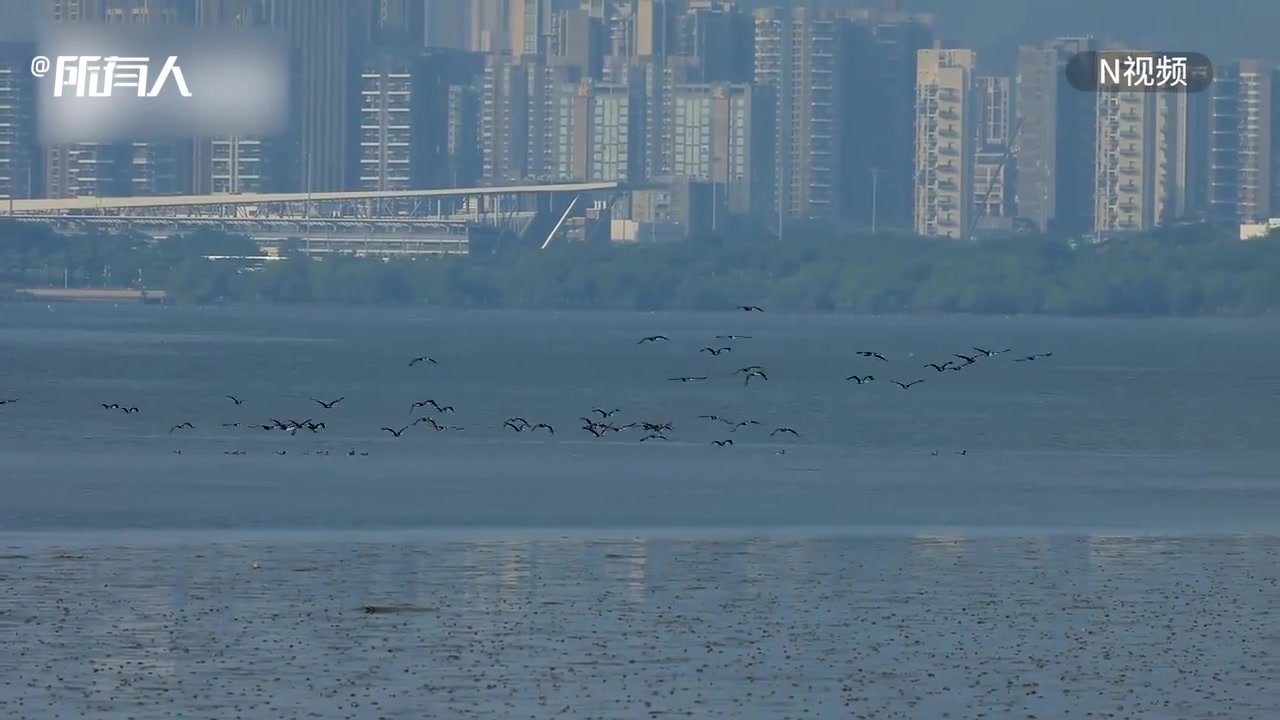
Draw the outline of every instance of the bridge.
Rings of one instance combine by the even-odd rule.
[[[564,231],[571,214],[603,196],[611,206],[623,189],[617,181],[440,189],[298,193],[253,193],[183,196],[115,197],[85,197],[66,199],[0,199],[0,216],[47,225],[59,232],[73,235],[94,232],[139,232],[158,240],[203,229],[242,234],[258,242],[269,255],[291,241],[308,254],[344,253],[375,256],[466,254],[476,238],[512,238],[545,248]]]

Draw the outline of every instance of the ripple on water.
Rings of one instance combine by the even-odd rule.
[[[583,537],[479,541],[223,543],[8,547],[0,562],[8,590],[0,599],[0,716],[162,717],[179,713],[244,718],[489,717],[562,713],[575,717],[748,717],[784,714],[818,717],[1001,717],[1262,718],[1280,705],[1274,611],[1280,539],[1265,537],[933,537],[864,537],[749,540],[655,538],[601,541]]]

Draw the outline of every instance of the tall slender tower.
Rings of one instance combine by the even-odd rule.
[[[971,50],[928,49],[919,51],[917,72],[916,137],[915,232],[920,235],[966,239],[973,208],[972,168],[974,155],[976,111],[974,93],[974,72],[976,68],[976,53]]]

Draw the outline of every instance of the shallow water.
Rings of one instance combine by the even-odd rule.
[[[0,407],[0,717],[442,717],[1033,717],[1264,718],[1280,705],[1273,610],[1280,570],[1280,452],[1275,444],[1278,336],[1267,322],[1156,322],[428,312],[258,308],[191,309],[22,305],[0,311],[0,397],[19,400]],[[632,430],[595,439],[577,427],[593,407],[618,408],[621,422],[671,420],[669,440],[645,442]],[[428,397],[458,408],[440,420],[466,429],[393,438],[379,428],[409,423],[409,404]],[[974,345],[1016,349],[956,373],[920,368]],[[325,431],[294,435],[245,428],[272,417],[325,420]],[[556,426],[555,436],[511,432],[501,421],[515,414]],[[720,358],[697,351],[728,333],[753,335]],[[731,370],[761,364],[771,377],[744,387]],[[736,432],[699,414],[761,421]],[[101,409],[105,401],[139,406],[136,416]],[[1054,357],[1014,364],[1010,357],[1050,350]],[[637,347],[636,339],[658,332],[672,342]],[[865,387],[843,381],[853,372],[880,377]],[[886,353],[888,364],[855,356],[861,348]],[[408,368],[408,359],[425,353],[440,364]],[[907,392],[884,380],[927,378]],[[707,382],[675,383],[667,377],[706,374]],[[769,436],[779,426],[796,427],[802,437]],[[310,400],[345,398],[330,411]]]

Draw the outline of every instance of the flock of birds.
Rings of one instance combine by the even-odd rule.
[[[595,407],[581,418],[580,430],[595,438],[603,438],[629,431],[638,431],[640,442],[670,439],[674,423],[664,419],[640,419],[624,422],[617,418],[620,408]],[[404,437],[413,429],[423,427],[432,432],[459,432],[466,428],[443,421],[456,412],[455,407],[430,398],[413,401],[408,411],[419,416],[406,424],[390,423],[379,430],[396,439]],[[224,429],[241,427],[266,432],[279,432],[294,436],[303,433],[317,434],[328,429],[327,423],[313,416],[302,419],[270,417],[260,422],[221,422]],[[937,373],[960,372],[985,360],[1012,352],[1011,348],[993,349],[972,347],[970,352],[953,354],[950,359],[922,364],[921,369],[930,369]],[[557,435],[557,428],[550,423],[511,415],[498,428],[514,433]],[[724,334],[715,336],[715,343],[700,348],[699,352],[718,357],[732,353],[753,337],[749,335]],[[702,414],[697,419],[732,434],[762,424],[755,419],[734,419],[715,414]],[[730,376],[741,379],[743,386],[769,381],[769,372],[760,364],[750,364],[733,370]],[[330,413],[347,399],[344,395],[331,400],[310,397],[320,413]],[[893,366],[886,354],[873,350],[860,350],[857,355],[877,365]],[[104,401],[100,406],[105,412],[140,413],[139,407]],[[783,437],[802,438],[801,431],[789,426],[777,426],[767,434],[772,438]],[[670,382],[695,383],[711,380],[710,374],[671,376]],[[853,373],[844,380],[861,385],[877,382],[877,375]],[[637,345],[669,343],[671,338],[660,333],[639,338]],[[167,432],[171,435],[197,430],[197,426],[189,420],[172,425]],[[926,382],[925,378],[888,380],[904,391]],[[408,367],[440,365],[436,359],[423,355],[409,359]],[[1052,351],[1016,357],[1013,362],[1029,362],[1052,357]],[[735,445],[735,438],[727,435],[711,441],[714,446],[723,448]],[[738,309],[747,313],[764,312],[762,307],[742,304]],[[225,395],[238,409],[247,401],[234,395]],[[226,455],[246,455],[245,450],[225,450]],[[353,447],[345,454],[368,456],[368,451],[357,452]],[[14,404],[15,398],[0,399],[0,406]],[[330,455],[330,450],[320,449],[313,454]],[[275,454],[286,455],[288,450],[278,449]],[[779,455],[787,454],[787,448],[776,450]],[[965,455],[968,451],[961,449],[956,454]],[[183,454],[179,448],[173,454]]]

